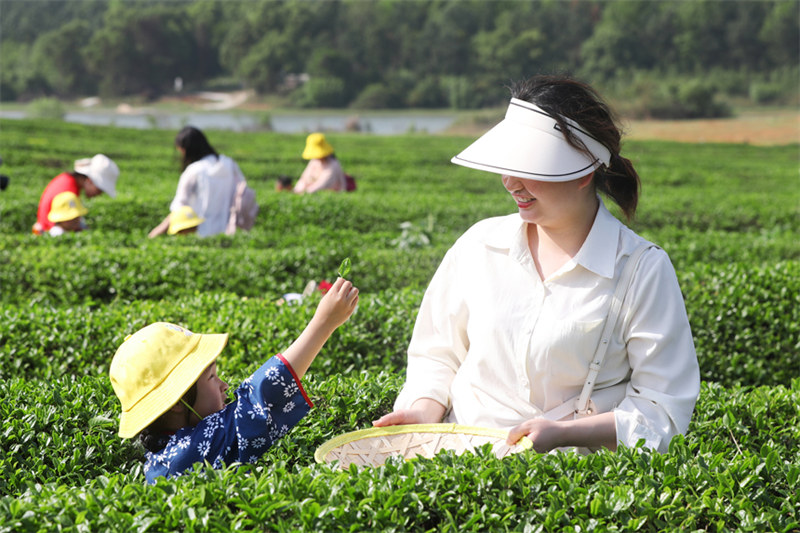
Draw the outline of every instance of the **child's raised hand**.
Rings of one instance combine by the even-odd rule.
[[[339,277],[323,297],[319,304],[315,313],[315,317],[334,329],[344,323],[353,313],[358,303],[359,293],[358,289],[349,281],[343,278]]]

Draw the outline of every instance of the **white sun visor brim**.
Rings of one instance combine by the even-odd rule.
[[[451,160],[454,164],[485,171],[527,179],[556,182],[573,180],[584,176],[604,164],[609,165],[611,152],[579,127],[574,121],[564,118],[572,133],[582,141],[592,155],[587,154],[575,148],[568,143],[556,121],[552,116],[533,104],[514,98],[510,103],[504,119]]]

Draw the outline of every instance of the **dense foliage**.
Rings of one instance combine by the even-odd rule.
[[[345,168],[360,180],[356,193],[295,196],[273,190],[276,175],[301,173],[303,136],[208,131],[213,146],[238,160],[263,208],[253,232],[203,239],[192,236],[146,239],[147,231],[163,218],[180,173],[172,144],[173,131],[133,130],[16,120],[0,122],[0,145],[11,184],[0,196],[0,470],[0,532],[60,530],[120,531],[343,530],[690,530],[795,531],[799,529],[800,423],[800,192],[797,187],[797,146],[769,147],[631,141],[624,149],[642,175],[644,190],[633,228],[665,249],[674,263],[686,301],[704,381],[688,435],[674,440],[667,455],[628,449],[589,456],[525,453],[500,461],[488,453],[391,463],[379,468],[342,472],[312,460],[315,448],[341,432],[364,428],[389,409],[404,379],[405,350],[424,289],[447,248],[470,225],[481,218],[513,212],[515,207],[496,178],[450,164],[448,159],[470,139],[418,135],[375,137],[352,134],[329,135]],[[119,405],[107,377],[109,359],[127,334],[154,320],[169,320],[200,332],[229,332],[232,338],[219,360],[223,377],[235,385],[265,358],[289,344],[313,313],[316,297],[294,306],[275,303],[286,292],[300,292],[308,280],[332,279],[345,256],[351,258],[351,277],[363,292],[357,313],[331,338],[304,381],[317,407],[255,465],[203,472],[149,487],[142,482],[140,445],[116,437]],[[40,191],[55,174],[70,168],[73,160],[101,151],[113,157],[122,169],[117,200],[103,197],[87,200],[89,232],[55,238],[30,235]]]
[[[265,93],[291,94],[293,104],[306,107],[438,107],[471,108],[497,104],[507,97],[503,85],[536,72],[570,71],[595,83],[608,82],[606,90],[630,102],[631,111],[658,116],[682,117],[715,116],[728,112],[715,95],[720,94],[761,103],[797,101],[797,78],[800,59],[800,4],[795,0],[725,2],[710,0],[697,1],[623,2],[592,0],[573,2],[546,0],[537,2],[465,0],[426,1],[378,0],[285,1],[131,0],[110,2],[95,0],[39,1],[5,0],[0,25],[3,53],[0,98],[11,100],[53,95],[62,97],[140,95],[150,97],[173,91],[175,77],[183,79],[183,88],[244,86]]]

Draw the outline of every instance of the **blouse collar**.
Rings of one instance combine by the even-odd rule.
[[[614,277],[621,222],[614,217],[605,206],[602,200],[598,196],[599,206],[592,227],[586,239],[577,254],[560,271],[565,271],[578,264],[599,275],[610,279]],[[499,226],[491,234],[485,235],[483,241],[485,245],[496,249],[507,250],[520,264],[531,260],[527,246],[526,225],[518,213],[502,219]]]

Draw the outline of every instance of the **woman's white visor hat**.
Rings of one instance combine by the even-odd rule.
[[[568,181],[582,177],[604,164],[609,165],[611,155],[609,150],[586,132],[575,121],[562,117],[572,132],[586,147],[591,155],[575,148],[568,143],[557,121],[549,114],[534,104],[512,97],[504,119],[459,154],[452,158],[453,163],[467,167],[520,178],[555,182]]]

